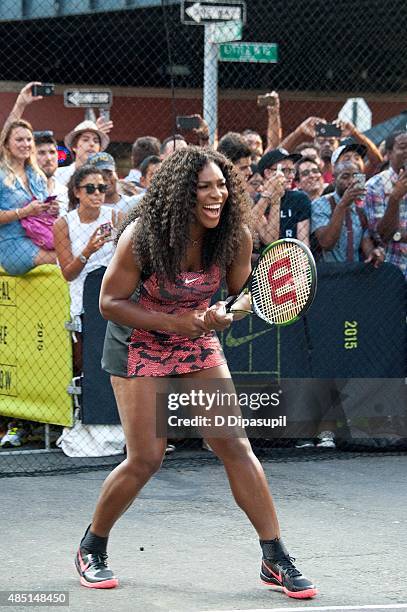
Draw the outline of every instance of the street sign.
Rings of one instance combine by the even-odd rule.
[[[351,121],[361,133],[371,128],[372,122],[372,113],[364,98],[349,98],[344,105],[338,114],[338,118],[343,121]]]
[[[210,24],[206,26],[209,30],[209,42],[216,43],[235,41],[241,40],[242,36],[242,21],[230,21],[223,23],[218,23]]]
[[[264,63],[277,63],[278,47],[276,43],[253,43],[239,42],[237,43],[228,43],[219,45],[219,53],[218,58],[220,61],[239,62]]]
[[[239,21],[246,23],[246,5],[244,0],[227,0],[223,2],[219,0],[202,1],[182,0],[181,5],[181,21],[186,25],[205,25],[218,22]]]
[[[113,98],[111,90],[64,90],[64,103],[65,107],[86,108],[107,108],[111,106]]]

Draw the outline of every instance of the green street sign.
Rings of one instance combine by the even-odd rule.
[[[261,63],[276,63],[278,60],[277,56],[278,46],[276,43],[251,43],[240,42],[236,43],[232,43],[220,44],[218,58],[220,61]]]

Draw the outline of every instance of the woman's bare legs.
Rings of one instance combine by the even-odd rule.
[[[166,438],[157,438],[156,429],[156,394],[161,385],[165,384],[164,379],[150,378],[123,378],[112,375],[111,380],[120,416],[126,439],[127,458],[109,474],[103,485],[90,529],[95,534],[102,537],[107,537],[113,525],[132,503],[142,488],[156,471],[160,468],[166,447]]]
[[[280,537],[278,520],[274,504],[262,466],[252,450],[249,439],[241,437],[231,437],[227,438],[213,437],[206,436],[207,442],[215,453],[224,464],[234,498],[239,506],[247,515],[257,532],[260,540],[272,540]],[[188,379],[196,379],[198,384],[200,380],[215,380],[224,379],[227,386],[226,392],[234,391],[233,385],[228,367],[225,365],[214,368],[210,368],[188,375]]]
[[[56,264],[57,262],[56,253],[54,250],[50,251],[44,250],[45,249],[40,249],[40,250],[35,258],[34,262],[36,267],[37,266],[47,264]]]

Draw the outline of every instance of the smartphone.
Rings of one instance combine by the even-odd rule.
[[[109,109],[100,108],[99,111],[99,116],[102,117],[105,122],[111,121],[110,120],[110,113]]]
[[[100,225],[97,231],[98,236],[102,237],[106,240],[112,239],[113,227],[111,223],[106,223],[101,225]]]
[[[47,83],[43,83],[40,85],[33,85],[31,89],[31,92],[33,96],[45,96],[45,97],[54,95],[55,91],[55,85],[53,84]]]
[[[57,198],[57,195],[51,195],[53,196],[48,196],[44,201],[44,203],[50,203],[54,202]]]
[[[270,93],[263,95],[259,95],[257,98],[257,105],[260,107],[267,107],[271,106],[272,107],[276,106],[276,96],[271,93]]]
[[[353,186],[362,189],[366,188],[365,187],[366,180],[366,176],[364,173],[358,172],[360,173],[354,173],[353,177],[354,181]]]
[[[177,116],[176,119],[176,124],[178,129],[183,130],[188,130],[197,129],[201,126],[200,118],[195,116]]]
[[[317,136],[328,137],[341,137],[341,130],[336,124],[330,123],[320,123],[315,126],[315,132]]]

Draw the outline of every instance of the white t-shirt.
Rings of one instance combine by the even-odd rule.
[[[84,283],[87,275],[94,270],[100,267],[108,265],[114,253],[114,244],[112,240],[104,244],[99,250],[92,254],[77,277],[69,282],[70,300],[71,298],[70,310],[72,318],[83,313],[83,293]],[[81,223],[77,209],[71,211],[64,217],[68,226],[68,230],[72,253],[74,257],[78,256],[86,246],[93,232],[103,223],[112,223],[112,210],[102,205],[100,211],[98,218],[90,223]]]
[[[70,165],[58,168],[55,173],[54,176],[58,182],[65,186],[67,185],[71,177],[76,169],[75,163],[70,164]]]
[[[138,196],[128,196],[122,195],[117,203],[113,203],[105,202],[104,205],[126,215],[131,211],[134,205],[134,198]]]

